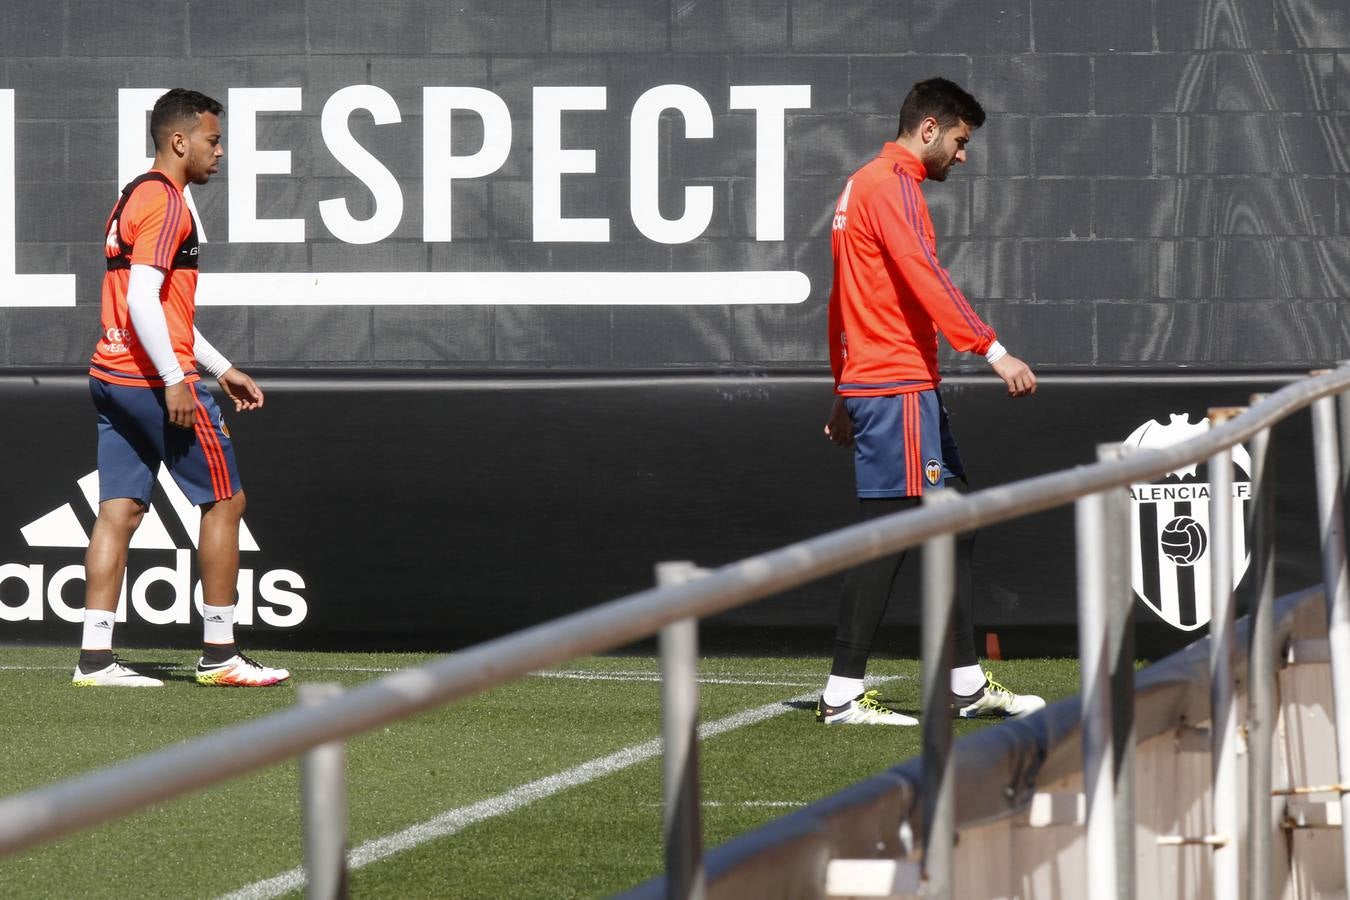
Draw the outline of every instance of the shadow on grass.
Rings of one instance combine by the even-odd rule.
[[[817,700],[792,700],[785,701],[785,705],[798,710],[808,711],[814,714],[817,712]],[[896,712],[915,717],[920,715],[919,709],[915,707],[904,707],[888,701],[883,698],[883,705]]]
[[[125,664],[140,673],[166,682],[195,683],[195,667],[178,662],[168,661],[146,661],[124,660]]]

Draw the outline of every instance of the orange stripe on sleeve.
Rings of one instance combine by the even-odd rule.
[[[182,196],[167,185],[162,185],[166,195],[166,202],[164,218],[154,253],[155,266],[167,271],[171,266],[176,248],[179,242],[177,238],[182,207]]]

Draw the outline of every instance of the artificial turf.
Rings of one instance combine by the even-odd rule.
[[[350,844],[353,848],[657,737],[660,730],[659,662],[651,657],[615,656],[578,660],[560,669],[577,677],[537,674],[352,740],[346,746]],[[590,897],[612,894],[662,871],[660,759],[652,757],[384,857],[351,872],[352,894],[361,897]],[[298,765],[289,762],[0,860],[0,897],[219,897],[296,868],[303,860]],[[127,661],[167,680],[159,689],[76,689],[69,684],[72,653],[66,648],[0,648],[0,752],[0,797],[24,791],[282,709],[296,701],[293,685],[254,690],[199,687],[192,682],[191,651],[132,651]],[[918,753],[919,728],[819,727],[809,707],[829,665],[824,659],[716,657],[701,662],[700,715],[704,723],[798,697],[798,707],[705,740],[701,748],[704,842],[711,847]],[[295,681],[327,681],[349,686],[431,658],[408,654],[290,653],[264,655],[263,662],[291,667]],[[1013,660],[995,664],[996,676],[1015,690],[1034,691],[1052,700],[1078,692],[1075,660]],[[918,661],[882,658],[870,668],[885,698],[904,711],[918,709]],[[983,724],[957,722],[958,736]]]

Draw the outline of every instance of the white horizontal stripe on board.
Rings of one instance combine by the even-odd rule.
[[[328,272],[306,273],[201,273],[195,298],[198,306],[449,305],[651,305],[798,304],[810,295],[810,279],[800,271],[606,272]]]

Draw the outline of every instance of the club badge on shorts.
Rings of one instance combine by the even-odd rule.
[[[942,477],[942,467],[940,462],[936,459],[929,459],[925,465],[925,477],[930,485],[935,486],[939,483]]]

